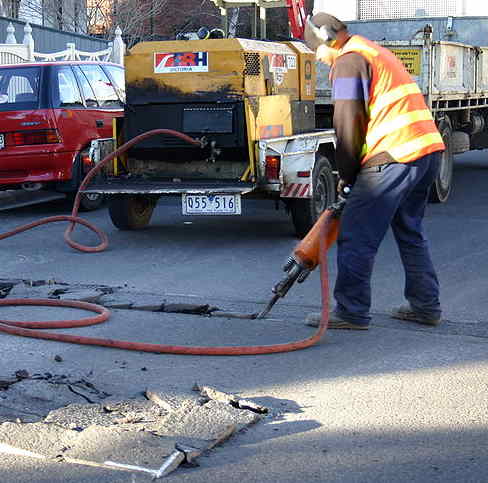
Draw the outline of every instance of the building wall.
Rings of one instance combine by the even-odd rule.
[[[484,1],[476,0],[465,0],[465,15],[472,16],[488,16],[488,2]]]
[[[331,2],[328,0],[315,0],[314,2],[313,13],[316,13],[320,11],[324,11],[344,21],[353,20],[357,20],[358,16],[357,9],[357,0],[342,0],[339,2]]]
[[[401,0],[389,1],[367,0],[359,0],[359,4],[358,19],[365,20],[387,18],[395,18],[435,16],[452,16],[461,15],[463,10],[463,0]]]

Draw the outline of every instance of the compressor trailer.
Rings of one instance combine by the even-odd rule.
[[[224,38],[205,40],[142,42],[133,47],[125,57],[127,102],[124,119],[117,120],[115,138],[118,144],[156,128],[171,129],[204,141],[205,148],[195,147],[177,138],[158,136],[144,141],[130,149],[126,156],[116,159],[106,172],[104,181],[87,187],[85,193],[103,193],[108,196],[109,213],[114,225],[123,230],[139,229],[147,225],[157,200],[163,196],[181,196],[182,213],[188,215],[240,215],[242,197],[282,201],[290,213],[297,235],[301,237],[307,233],[324,209],[335,201],[335,181],[332,169],[335,135],[332,129],[317,130],[315,126],[315,104],[316,64],[314,54],[303,43],[295,41],[279,42]]]

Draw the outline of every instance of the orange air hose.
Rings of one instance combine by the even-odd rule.
[[[329,289],[327,263],[327,250],[335,241],[337,236],[339,221],[332,210],[326,210],[321,216],[305,239],[298,244],[294,252],[302,260],[307,259],[312,269],[320,263],[321,294],[322,304],[321,321],[314,335],[306,339],[279,344],[252,346],[183,346],[126,341],[47,332],[39,329],[54,328],[71,328],[101,324],[109,318],[110,312],[104,307],[86,302],[48,299],[0,299],[0,306],[49,306],[77,308],[97,313],[100,315],[76,320],[43,321],[12,321],[0,319],[0,331],[13,335],[87,345],[91,345],[155,353],[195,355],[257,355],[295,351],[309,347],[319,342],[327,329],[329,313]],[[90,171],[81,184],[75,199],[71,216],[65,215],[48,217],[20,227],[0,235],[0,240],[43,224],[59,221],[69,221],[70,223],[64,234],[64,239],[71,247],[84,252],[101,252],[108,246],[108,239],[105,233],[87,221],[77,216],[80,202],[80,192],[107,162],[127,151],[130,147],[146,138],[159,134],[167,134],[179,137],[193,144],[201,145],[201,141],[196,140],[176,131],[165,129],[155,129],[135,137],[107,156]],[[102,243],[93,247],[88,247],[73,241],[70,235],[77,223],[83,224],[99,236]]]

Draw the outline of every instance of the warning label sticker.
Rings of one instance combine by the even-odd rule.
[[[420,58],[421,50],[417,49],[411,49],[391,48],[390,50],[394,53],[397,58],[402,62],[406,69],[409,74],[413,76],[419,76],[421,71],[421,63]]]

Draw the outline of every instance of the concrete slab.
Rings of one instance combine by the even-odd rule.
[[[47,458],[55,458],[63,454],[66,448],[72,447],[75,443],[78,437],[78,432],[66,429],[56,425],[39,422],[28,424],[5,422],[0,425],[0,445],[8,445],[14,448],[22,449]]]
[[[120,402],[101,404],[73,404],[51,411],[44,420],[45,423],[52,423],[67,429],[74,429],[83,430],[93,425],[100,427],[108,427],[124,425],[128,425],[126,430],[140,430],[138,429],[150,430],[154,424],[157,428],[157,422],[168,413],[162,408],[149,401],[132,401],[128,400]]]
[[[178,438],[162,438],[145,431],[129,431],[125,428],[109,427],[101,427],[97,425],[88,428],[80,433],[71,447],[62,454],[65,459],[70,459],[96,462],[102,464],[109,461],[121,464],[139,466],[152,469],[159,469],[166,458],[174,451]]]
[[[83,402],[87,400],[102,400],[108,397],[106,393],[98,391],[94,386],[90,387],[80,380],[71,380],[66,375],[58,376],[49,374],[49,379],[44,375],[32,376],[35,378],[26,378],[9,385],[7,390],[0,391],[0,422],[11,421],[33,422],[42,420],[52,410],[74,403]]]
[[[205,404],[199,405],[189,403],[185,403],[182,407],[171,413],[163,420],[161,425],[155,429],[155,434],[162,436],[177,436],[181,442],[196,448],[203,449],[208,446],[208,442],[218,438],[221,433],[225,432],[226,428],[234,427],[234,432],[239,431],[245,427],[253,424],[259,421],[261,417],[257,414],[246,410],[238,410],[227,404],[217,401],[211,400]]]
[[[149,390],[145,392],[152,399],[133,399],[92,404],[69,404],[50,411],[41,422],[26,424],[6,422],[0,425],[0,454],[16,454],[20,458],[49,459],[64,463],[94,466],[105,469],[131,471],[156,477],[168,474],[176,469],[185,459],[195,458],[241,429],[258,421],[260,416],[248,410],[240,410],[231,406],[229,401],[222,402],[207,399],[203,405],[194,395],[178,399],[172,394],[167,395]],[[30,406],[22,406],[36,412],[38,418],[54,404],[63,402],[64,390],[70,386],[66,384],[51,384],[47,381],[26,378],[9,385],[8,391],[17,385],[16,395],[32,392],[36,395]],[[11,397],[11,401],[16,403],[12,410],[20,411],[21,401]]]

